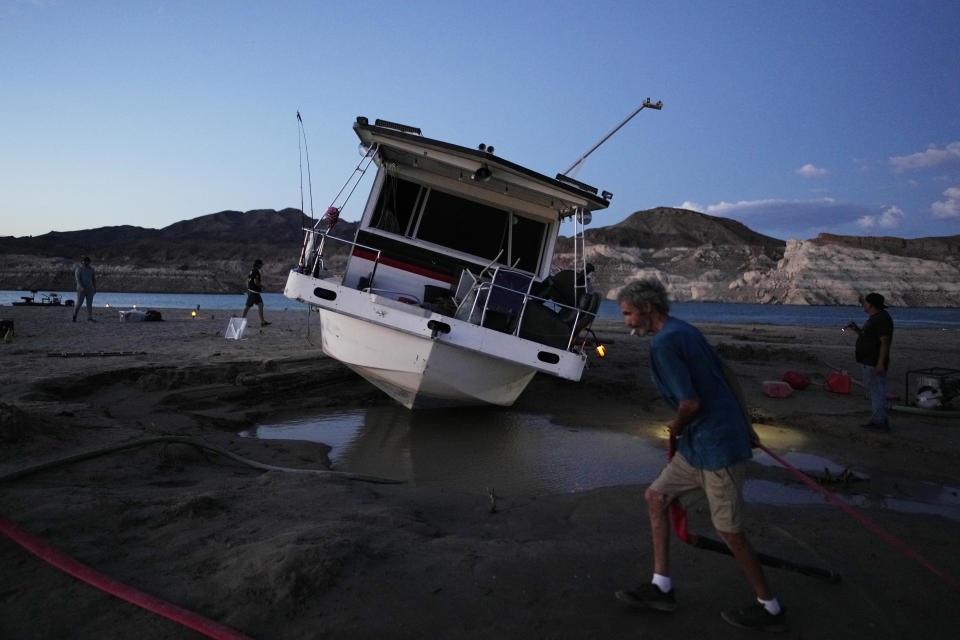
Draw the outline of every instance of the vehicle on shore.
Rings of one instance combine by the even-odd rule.
[[[594,211],[606,208],[612,195],[558,173],[554,179],[495,156],[493,147],[468,148],[424,137],[418,128],[360,117],[354,124],[364,158],[353,174],[361,175],[373,164],[377,171],[353,241],[331,235],[340,210],[333,206],[313,224],[307,226],[298,266],[289,273],[284,292],[287,298],[306,303],[319,312],[323,353],[337,359],[408,408],[487,404],[511,406],[537,372],[579,381],[587,358],[589,330],[601,298],[590,290],[582,230]],[[558,273],[550,273],[561,222],[573,218],[573,264]],[[342,275],[327,271],[323,254],[342,242],[347,244],[348,256]]]
[[[53,292],[42,295],[40,301],[36,300],[37,291],[31,291],[31,295],[27,296],[21,296],[21,300],[10,303],[14,306],[74,306],[74,301],[70,299],[62,300],[59,294]]]

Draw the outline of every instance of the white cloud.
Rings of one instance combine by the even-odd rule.
[[[891,206],[881,214],[879,224],[881,228],[892,228],[899,227],[904,217],[904,213],[898,206]]]
[[[697,210],[712,215],[723,215],[732,211],[745,212],[754,212],[771,208],[780,209],[786,207],[812,207],[831,206],[836,203],[832,198],[826,197],[821,199],[811,200],[788,200],[768,199],[747,201],[743,200],[735,203],[730,203],[723,201]]]
[[[931,210],[935,218],[943,219],[950,218],[960,218],[960,188],[956,187],[952,187],[944,190],[943,195],[946,196],[946,200],[934,202],[931,206]]]
[[[795,170],[795,173],[806,178],[810,178],[826,176],[829,172],[825,169],[819,168],[809,163]]]
[[[899,173],[910,170],[929,168],[960,161],[960,140],[949,144],[943,149],[939,149],[932,145],[925,151],[905,156],[893,156],[889,160],[892,171]]]
[[[890,206],[879,214],[875,215],[866,215],[857,219],[856,224],[860,229],[864,230],[885,229],[883,230],[893,229],[899,227],[904,217],[904,213],[898,206]]]
[[[843,235],[861,232],[866,228],[891,228],[899,224],[904,213],[897,207],[888,207],[885,211],[875,207],[839,202],[829,197],[815,199],[799,200],[769,199],[732,202],[721,202],[706,206],[689,201],[680,206],[710,215],[733,219],[760,233],[781,239],[794,238],[812,238],[822,232],[829,232]]]

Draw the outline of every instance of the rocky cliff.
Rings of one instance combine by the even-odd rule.
[[[660,208],[637,212],[618,224],[586,230],[587,259],[597,267],[593,277],[596,288],[612,299],[626,282],[640,277],[656,277],[667,283],[675,300],[827,305],[856,304],[859,294],[879,290],[895,305],[960,307],[960,236],[914,239],[839,236],[823,234],[814,239],[782,241],[755,232],[735,221],[680,209]],[[82,255],[92,255],[102,291],[236,293],[245,289],[245,276],[255,258],[263,259],[265,290],[281,292],[289,269],[296,264],[302,245],[302,226],[312,224],[298,209],[242,211],[225,211],[184,221],[159,230],[128,226],[55,233],[23,238],[0,237],[0,289],[49,291],[74,289],[72,270]],[[563,267],[572,261],[572,239],[560,238],[555,263]],[[338,238],[353,238],[357,223],[340,222],[334,230]],[[345,259],[345,246],[328,259],[328,268],[340,269]]]
[[[843,237],[839,243],[829,242],[822,236],[810,241],[788,240],[783,257],[773,268],[744,270],[729,283],[731,297],[746,301],[820,305],[841,304],[855,304],[859,296],[872,291],[882,292],[889,304],[900,306],[935,306],[960,307],[960,261],[955,254],[939,255],[928,253],[926,258],[907,256],[857,246]],[[923,244],[935,239],[917,240]]]
[[[960,236],[914,239],[857,237],[822,234],[815,239],[782,241],[761,235],[734,221],[680,209],[660,208],[637,212],[616,225],[586,231],[586,258],[595,265],[594,285],[611,300],[627,281],[654,276],[668,285],[675,300],[825,305],[857,303],[859,295],[871,291],[882,292],[893,305],[960,307]],[[572,260],[572,242],[566,238],[558,245],[557,264],[568,265]]]

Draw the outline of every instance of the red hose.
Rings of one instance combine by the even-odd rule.
[[[945,571],[934,565],[906,544],[863,516],[858,513],[851,507],[805,475],[762,444],[756,445],[806,484],[823,495],[826,499],[838,506],[878,536],[933,573],[949,584],[955,589],[960,590],[960,582]]]
[[[123,584],[89,567],[58,551],[46,543],[34,537],[0,514],[0,531],[35,555],[72,576],[117,597],[190,628],[208,637],[220,640],[252,640],[250,637],[228,627],[170,603]]]

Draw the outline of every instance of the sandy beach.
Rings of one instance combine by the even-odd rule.
[[[651,555],[641,484],[546,495],[504,497],[492,511],[489,496],[402,484],[380,484],[329,472],[328,446],[308,442],[239,438],[238,433],[265,418],[391,404],[391,400],[341,365],[320,355],[318,315],[268,310],[269,328],[252,319],[242,341],[223,338],[230,313],[162,310],[163,322],[122,323],[114,309],[96,309],[96,322],[71,322],[72,308],[1,307],[0,319],[14,320],[14,336],[0,350],[0,513],[25,531],[105,575],[258,639],[359,638],[739,638],[752,635],[723,623],[720,610],[749,602],[752,593],[730,557],[673,542],[672,559],[679,606],[673,614],[630,610],[614,599],[613,591],[649,580]],[[960,579],[960,419],[893,412],[891,432],[864,431],[870,405],[856,383],[850,395],[828,393],[821,384],[833,365],[857,377],[852,336],[830,328],[705,324],[699,327],[741,378],[762,443],[777,453],[800,452],[821,456],[863,475],[812,473],[825,488],[863,497],[855,511],[907,547],[901,550],[830,502],[784,505],[750,501],[747,530],[757,550],[839,572],[836,585],[783,569],[767,569],[768,579],[788,611],[789,638],[949,638],[960,628],[956,580]],[[21,640],[60,638],[200,638],[198,633],[93,588],[51,567],[4,536],[0,540],[0,637]],[[593,327],[609,349],[606,359],[592,358],[579,384],[537,375],[517,407],[556,420],[631,423],[638,437],[661,441],[668,413],[647,377],[647,343],[610,320]],[[906,371],[929,367],[960,368],[960,333],[897,328],[894,339],[889,390],[902,396]],[[10,479],[12,473],[67,456],[159,436],[180,436],[268,466],[317,470],[318,474],[256,468],[210,449],[169,442],[138,446]],[[788,369],[805,372],[813,384],[782,400],[763,395],[763,380],[779,380]],[[787,489],[806,486],[781,467],[751,463],[747,474]],[[691,529],[711,535],[707,513],[692,510]],[[896,510],[897,499],[914,507]],[[592,400],[588,419],[582,399]]]

